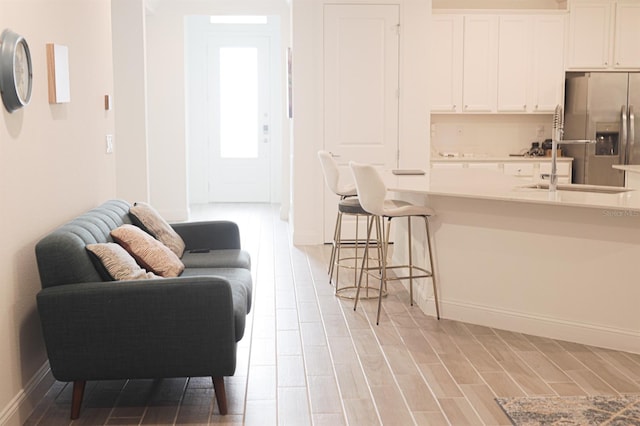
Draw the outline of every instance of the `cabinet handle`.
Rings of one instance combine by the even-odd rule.
[[[464,105],[464,109],[468,109],[468,105]]]
[[[452,108],[453,111],[456,111],[457,107],[458,106],[454,104]]]
[[[606,60],[604,63],[605,66],[608,66],[608,62]]]
[[[527,106],[525,103],[523,106],[523,110],[526,110]]]
[[[539,109],[539,105],[535,105],[535,108],[536,110]]]

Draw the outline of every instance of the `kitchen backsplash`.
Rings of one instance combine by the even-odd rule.
[[[552,115],[508,115],[504,114],[470,115],[440,115],[432,114],[431,119],[431,158],[435,159],[443,153],[455,153],[461,156],[466,155],[475,157],[492,156],[506,156],[525,153],[534,141],[542,141],[551,137]]]

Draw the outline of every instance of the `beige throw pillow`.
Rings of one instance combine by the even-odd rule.
[[[125,224],[111,231],[111,235],[115,241],[134,257],[138,264],[150,271],[163,277],[176,277],[180,275],[184,269],[184,265],[180,259],[167,247],[162,243],[138,227],[133,225]]]
[[[109,274],[115,280],[132,280],[158,278],[158,276],[141,268],[136,262],[134,258],[122,247],[115,243],[100,243],[86,245],[86,249],[92,253],[98,258]]]
[[[141,202],[137,202],[130,209],[129,213],[135,217],[143,226],[148,232],[168,247],[180,258],[183,254],[185,249],[185,244],[183,240],[152,206],[146,203]]]

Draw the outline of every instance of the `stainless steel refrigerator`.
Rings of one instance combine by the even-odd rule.
[[[573,157],[573,182],[593,185],[624,186],[624,172],[613,168],[612,165],[640,164],[640,120],[636,120],[635,116],[640,106],[640,73],[618,72],[567,72],[565,84],[564,139],[593,139],[597,143],[562,146],[563,155]]]

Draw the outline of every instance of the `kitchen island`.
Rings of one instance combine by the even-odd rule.
[[[447,170],[433,170],[426,176],[386,176],[388,187],[403,191],[394,192],[395,198],[429,205],[437,211],[432,223],[441,315],[446,318],[536,335],[640,353],[640,190],[609,193],[558,190],[555,194],[543,189],[524,187],[522,181],[491,170],[469,169],[465,175]],[[426,313],[435,314],[430,283],[422,282],[415,287],[416,302]],[[417,260],[426,255],[424,233],[418,234],[420,227],[414,225],[414,254]],[[395,261],[405,261],[407,252],[402,235],[399,231],[394,248]],[[395,226],[404,227],[401,220]]]
[[[640,190],[640,165],[614,165],[612,166],[614,169],[623,170],[625,173],[625,187],[633,189]]]

